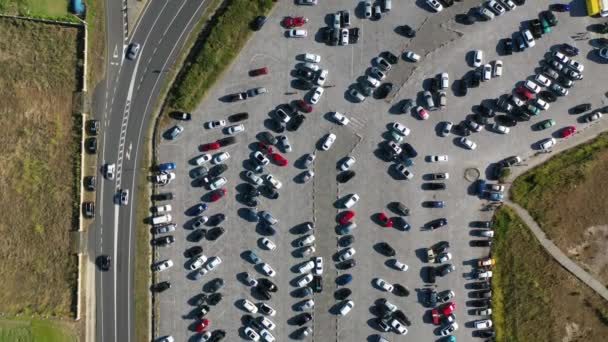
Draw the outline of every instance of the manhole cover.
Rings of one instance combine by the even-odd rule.
[[[480,178],[480,171],[476,168],[468,168],[467,170],[466,168],[464,175],[465,179],[469,181],[469,182],[473,182]]]

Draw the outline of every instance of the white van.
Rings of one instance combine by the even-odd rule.
[[[170,214],[166,214],[164,215],[156,216],[152,218],[152,223],[155,225],[161,224],[168,223],[172,221],[172,218]]]
[[[392,0],[384,0],[384,12],[390,12],[390,11],[392,8]]]

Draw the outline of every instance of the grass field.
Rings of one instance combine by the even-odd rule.
[[[16,320],[0,320],[0,342],[74,342],[78,341],[75,333],[69,323],[41,320]]]
[[[522,342],[579,341],[598,342],[605,341],[608,334],[608,303],[564,269],[545,252],[529,230],[510,208],[504,206],[495,213],[495,235],[492,255],[496,262],[492,282],[493,320],[497,334],[497,341]]]
[[[61,19],[70,17],[69,6],[69,0],[0,0],[0,12],[6,14],[37,17],[48,18],[54,18]]]
[[[72,95],[78,83],[77,68],[77,29],[10,19],[0,19],[0,95],[0,116],[3,120],[0,126],[0,159],[2,163],[0,170],[0,233],[1,239],[0,250],[2,289],[0,293],[0,312],[9,315],[21,314],[54,317],[73,317],[77,271],[77,257],[71,253],[69,233],[74,227],[73,215],[79,203],[75,202],[79,180],[74,178],[74,166],[79,160],[79,138],[74,131],[75,118],[72,114]]]
[[[556,245],[604,283],[608,285],[608,255],[605,251],[608,247],[608,212],[605,207],[608,202],[608,191],[603,187],[608,176],[608,134],[604,134],[591,141],[557,155],[545,163],[525,173],[514,181],[511,191],[511,198],[526,208]]]
[[[187,63],[180,72],[169,96],[169,104],[172,108],[191,111],[197,106],[208,90],[231,64],[249,38],[252,32],[249,25],[255,17],[268,13],[273,5],[272,0],[229,0],[227,7],[216,14],[209,27],[209,32],[208,36],[203,35],[194,47]]]

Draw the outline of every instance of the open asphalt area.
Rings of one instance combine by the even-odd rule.
[[[590,124],[581,120],[586,114],[571,114],[570,107],[590,102],[593,111],[605,106],[605,67],[591,43],[595,34],[579,35],[598,19],[584,17],[584,8],[573,8],[570,13],[555,13],[559,23],[524,51],[503,56],[500,40],[512,36],[548,5],[531,1],[490,21],[464,25],[453,20],[457,14],[465,13],[479,3],[464,0],[439,13],[432,13],[422,0],[406,3],[394,1],[392,10],[378,20],[362,19],[362,4],[356,1],[320,1],[318,6],[298,6],[291,2],[279,2],[261,31],[257,31],[221,80],[215,85],[194,113],[192,121],[179,123],[186,129],[176,140],[163,139],[158,147],[158,161],[177,163],[176,179],[158,192],[172,191],[176,198],[171,201],[175,244],[155,249],[155,261],[171,259],[175,266],[156,275],[157,281],[171,281],[171,289],[155,295],[159,307],[155,336],[172,335],[176,341],[197,341],[197,309],[193,304],[209,280],[223,278],[222,301],[210,307],[208,331],[225,330],[228,341],[245,340],[242,299],[270,305],[278,313],[270,319],[278,326],[270,331],[277,341],[293,340],[302,327],[312,327],[311,341],[376,341],[380,334],[390,341],[440,341],[439,326],[432,324],[431,308],[424,305],[423,289],[454,290],[457,341],[477,340],[473,322],[487,317],[472,315],[470,283],[475,282],[473,271],[478,259],[489,256],[489,247],[471,247],[471,240],[480,240],[475,222],[491,220],[492,212],[485,209],[489,202],[475,193],[476,179],[491,179],[491,164],[515,154],[526,160],[538,152],[537,142],[553,136],[560,145],[562,129],[574,125],[579,135],[606,118]],[[480,104],[510,93],[541,70],[542,60],[563,43],[575,44],[581,51],[575,59],[584,64],[584,80],[575,81],[567,96],[558,96],[548,110],[510,127],[510,134],[497,134],[490,127],[506,113],[490,118],[482,132],[473,132],[467,137],[478,145],[475,150],[467,150],[459,143],[460,135],[441,136],[442,121],[457,124],[473,115]],[[224,234],[214,241],[193,242],[191,207],[209,198],[209,190],[191,179],[192,159],[202,154],[200,146],[227,136],[221,128],[204,129],[205,121],[222,120],[238,112],[249,112],[244,131],[236,136],[237,143],[209,153],[228,152],[226,196],[210,204],[204,215],[225,214]],[[264,224],[250,220],[239,193],[248,181],[244,178],[263,131],[288,137],[293,151],[272,147],[290,161],[284,168],[271,161],[260,175],[269,173],[282,182],[277,200],[258,196],[257,211],[268,211],[278,219],[273,236]],[[320,67],[329,71],[322,96],[297,131],[274,132],[273,112],[277,106],[309,98],[310,92],[294,88],[294,70],[304,52],[321,55]],[[375,57],[387,50],[400,57],[384,81],[392,83],[394,88],[384,100],[371,96],[361,103],[354,102],[347,95],[348,89],[367,75]],[[340,213],[344,211],[342,198],[355,192],[361,199],[353,208],[357,228],[353,230],[356,266],[345,271],[336,267]],[[418,153],[407,162],[414,178],[407,180],[396,173],[397,161],[387,161],[379,151],[389,136],[388,127],[396,121],[412,130],[405,139]],[[400,108],[406,98],[423,103],[423,91],[429,89],[430,79],[443,72],[450,74],[446,109],[429,111],[430,118],[422,121],[414,110],[404,114]],[[351,26],[360,28],[359,42],[345,46],[330,46],[321,41],[320,29],[331,24],[330,14],[340,10],[350,10]],[[483,50],[483,64],[500,59],[503,63],[503,74],[468,90],[467,96],[457,95],[454,82],[473,72],[472,50]],[[293,295],[301,276],[296,267],[315,256],[324,258],[323,290],[303,299]],[[384,297],[405,313],[411,322],[406,335],[380,331],[377,325],[375,303]],[[449,241],[455,271],[428,284],[426,248],[440,241]],[[194,281],[184,251],[196,245],[202,246],[204,255],[221,257],[222,263],[214,270]],[[281,21],[288,15],[307,17],[308,38],[287,38]],[[244,271],[257,278],[270,278],[279,288],[267,301],[243,281]],[[299,228],[308,221],[314,222],[315,253],[301,257]],[[313,320],[300,327],[294,323],[300,301],[314,298]],[[341,301],[334,298],[335,289],[349,287],[354,307],[344,318],[337,315]],[[347,156],[355,157],[355,177],[345,183],[337,183],[338,165]],[[268,93],[237,102],[224,102],[224,96],[257,87],[267,87]],[[378,278],[405,286],[411,293],[403,297],[379,289],[373,281]],[[445,190],[429,190],[427,174],[449,172]],[[302,184],[303,155],[315,153],[313,180]],[[251,250],[278,273],[272,278],[262,274],[261,266],[247,261],[246,252]],[[411,210],[409,216],[400,216],[391,209],[391,202],[401,202]],[[415,38],[406,38],[395,28],[406,23],[418,32]],[[341,127],[330,118],[335,110],[350,118],[350,124]],[[397,251],[394,257],[379,254],[378,243],[387,242]],[[319,148],[326,134],[333,133],[337,140],[327,152]],[[428,221],[446,217],[448,225],[435,230],[426,229]],[[396,222],[393,228],[381,227],[377,214],[385,213]],[[554,119],[557,125],[544,130],[533,129],[533,125],[546,119]],[[413,51],[422,57],[416,64],[403,58],[404,51]],[[269,67],[269,75],[249,77],[250,69]],[[410,267],[405,273],[390,266],[393,257]],[[273,251],[261,247],[260,238],[267,237],[277,245]],[[448,155],[448,161],[433,163],[426,161],[428,155]],[[349,284],[339,287],[335,280],[346,273],[353,277]],[[425,201],[445,201],[445,208],[427,208]]]

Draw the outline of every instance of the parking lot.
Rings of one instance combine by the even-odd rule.
[[[279,2],[265,26],[255,34],[220,82],[213,88],[185,126],[185,132],[175,140],[163,140],[157,150],[161,162],[175,162],[177,179],[160,190],[173,192],[172,217],[177,226],[174,245],[155,248],[155,261],[171,259],[175,265],[157,275],[157,281],[171,281],[170,290],[155,295],[160,308],[155,336],[172,335],[176,341],[196,340],[197,310],[193,303],[207,282],[217,277],[224,279],[223,299],[207,313],[211,330],[224,329],[228,341],[245,340],[241,299],[267,303],[278,312],[272,319],[278,326],[271,332],[277,341],[292,340],[301,327],[293,324],[297,304],[305,298],[294,298],[295,282],[300,276],[295,267],[315,255],[324,258],[323,292],[314,294],[313,322],[305,325],[313,328],[312,341],[375,341],[379,334],[391,341],[420,341],[439,340],[439,326],[432,325],[429,309],[420,302],[423,297],[418,289],[425,288],[426,248],[440,241],[449,241],[455,271],[436,280],[436,290],[454,290],[459,329],[454,333],[458,340],[473,340],[473,321],[484,317],[471,315],[469,291],[474,262],[489,255],[489,249],[469,246],[475,238],[470,222],[490,220],[492,211],[482,211],[488,202],[472,192],[475,177],[465,179],[465,173],[487,178],[488,165],[514,154],[526,159],[537,153],[536,142],[552,136],[561,144],[557,131],[573,124],[582,135],[590,125],[580,122],[580,115],[569,114],[568,108],[589,101],[595,110],[605,105],[604,64],[599,62],[588,40],[575,41],[573,37],[597,19],[558,13],[559,22],[531,48],[505,56],[499,56],[498,41],[520,30],[524,21],[535,18],[546,7],[532,1],[489,22],[480,22],[467,26],[455,23],[454,17],[479,3],[465,0],[437,14],[430,12],[423,1],[405,4],[394,0],[392,11],[378,20],[361,19],[359,2],[338,0],[309,7]],[[478,145],[476,150],[466,150],[456,142],[461,136],[439,137],[440,121],[458,123],[474,113],[471,109],[486,100],[508,94],[525,79],[535,75],[542,59],[559,43],[571,43],[582,50],[577,59],[585,65],[584,80],[575,82],[568,96],[558,98],[549,109],[527,121],[519,122],[505,136],[485,129],[468,137]],[[268,210],[279,220],[275,235],[268,235],[262,224],[244,219],[245,205],[236,200],[252,153],[256,150],[260,131],[272,131],[272,111],[279,105],[307,97],[307,92],[292,88],[296,56],[307,52],[321,55],[320,67],[330,71],[323,96],[297,131],[284,131],[294,150],[280,153],[289,160],[289,166],[281,167],[272,162],[265,169],[283,183],[278,200],[259,196],[257,210]],[[239,112],[249,112],[246,131],[237,135],[237,143],[220,149],[230,154],[226,173],[228,196],[210,204],[204,215],[226,214],[225,233],[215,241],[191,242],[193,216],[186,215],[210,191],[194,185],[188,173],[195,167],[189,161],[201,154],[199,146],[226,136],[221,129],[204,129],[203,122],[222,119]],[[405,98],[420,100],[430,78],[447,71],[452,83],[474,69],[471,65],[471,50],[484,50],[484,63],[498,59],[504,62],[503,76],[484,82],[461,97],[448,88],[446,110],[430,111],[430,120],[420,120],[415,112],[403,114],[398,109]],[[401,56],[404,51],[413,51],[422,56],[417,64],[400,58],[386,77],[395,87],[385,100],[370,98],[359,104],[347,99],[346,92],[372,65],[372,59],[385,50]],[[396,176],[393,163],[382,160],[377,151],[387,136],[388,126],[396,120],[412,130],[405,140],[419,153],[409,168],[415,176],[409,181]],[[333,259],[339,250],[336,217],[342,210],[339,199],[356,192],[362,199],[355,205],[355,268],[338,270]],[[352,26],[361,28],[359,43],[346,46],[329,46],[320,41],[319,29],[330,22],[329,14],[341,10],[350,10]],[[253,251],[278,273],[272,280],[279,288],[267,302],[242,282],[243,271],[258,277],[266,277],[244,257],[246,251]],[[372,306],[382,297],[397,305],[412,322],[407,335],[379,331]],[[183,251],[200,244],[206,257],[217,256],[223,260],[219,267],[197,280],[190,279],[189,261]],[[405,230],[381,227],[375,216],[380,212],[396,217],[387,204],[398,201],[410,208],[410,215],[404,218],[411,227]],[[350,297],[356,306],[343,318],[336,315],[338,301],[333,296],[338,275],[351,274],[353,279],[346,287],[352,290]],[[315,222],[316,253],[302,259],[295,243],[302,236],[293,229],[309,221]],[[286,38],[280,23],[286,15],[307,17],[307,39]],[[405,273],[388,267],[388,259],[373,248],[380,242],[388,242],[396,251],[396,258],[410,267]],[[338,162],[348,155],[355,157],[355,177],[343,185],[336,181]],[[445,191],[425,191],[423,174],[446,172],[450,175]],[[220,100],[223,96],[257,87],[266,87],[269,93],[231,104]],[[379,290],[372,282],[377,277],[410,289],[410,295],[404,298]],[[308,184],[299,182],[302,155],[315,152],[314,177]],[[318,150],[319,141],[330,132],[338,137],[329,151]],[[407,23],[419,33],[411,40],[395,32],[396,27]],[[546,130],[532,131],[531,125],[551,117],[558,125]],[[352,120],[347,126],[339,126],[328,117],[336,110]],[[423,226],[436,218],[447,218],[448,225],[431,232]],[[261,247],[258,240],[267,235],[278,247],[272,252]],[[445,209],[423,208],[422,201],[445,200]],[[426,155],[448,155],[449,162],[430,163],[424,160]],[[249,70],[269,66],[271,74],[249,78]]]

